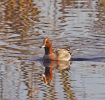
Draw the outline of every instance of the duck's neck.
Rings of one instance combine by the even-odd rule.
[[[53,46],[49,47],[45,47],[45,54],[47,55],[52,53],[53,52],[52,47]]]

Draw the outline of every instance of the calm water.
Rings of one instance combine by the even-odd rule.
[[[105,100],[105,9],[103,6],[99,6],[98,0],[33,0],[33,2],[30,0],[18,0],[20,1],[12,0],[1,0],[0,3],[0,100]],[[44,49],[38,48],[42,45],[43,37],[47,36],[53,40],[53,47],[55,48],[66,47],[70,47],[72,51],[72,61],[68,62],[59,62],[59,63],[51,61],[41,61],[44,53]]]

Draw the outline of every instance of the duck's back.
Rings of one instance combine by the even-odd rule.
[[[69,50],[65,49],[58,49],[57,54],[58,58],[57,56],[58,60],[69,61],[71,59],[71,55]]]

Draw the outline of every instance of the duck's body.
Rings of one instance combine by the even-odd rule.
[[[57,58],[58,60],[69,61],[71,58],[71,54],[69,50],[67,49],[58,49],[57,54]]]
[[[71,59],[71,55],[70,50],[66,49],[63,48],[62,50],[62,48],[55,51],[54,51],[52,47],[52,43],[50,39],[47,37],[43,40],[43,46],[41,46],[45,48],[45,54],[43,58],[46,59],[54,60],[63,61],[69,61]]]

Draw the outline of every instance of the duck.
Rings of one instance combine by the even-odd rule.
[[[66,48],[60,48],[56,50],[53,49],[52,40],[51,40],[47,37],[46,36],[43,40],[43,46],[42,44],[41,48],[44,48],[45,52],[44,57],[43,55],[43,59],[45,59],[57,61],[70,61],[71,59],[71,50]]]

